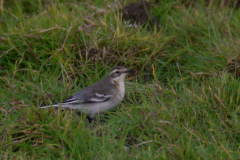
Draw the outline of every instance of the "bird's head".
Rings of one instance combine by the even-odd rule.
[[[109,74],[110,79],[114,82],[115,82],[119,83],[124,82],[125,79],[127,74],[130,72],[132,72],[132,70],[129,70],[124,67],[119,66],[115,66],[117,67],[112,68]]]

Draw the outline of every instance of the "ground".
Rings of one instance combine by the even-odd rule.
[[[61,0],[57,1],[45,0],[34,1],[30,0],[6,1],[2,0],[0,4],[0,129],[0,159],[153,159],[238,159],[240,155],[240,86],[239,82],[240,68],[240,16],[239,2],[231,0],[213,1],[168,0],[150,1],[145,3],[126,0],[122,1],[98,0],[89,1],[73,0]],[[60,102],[74,93],[106,76],[110,69],[118,64],[135,71],[126,78],[126,94],[123,102],[115,109],[106,113],[96,116],[94,122],[90,124],[85,116],[71,110],[49,109],[39,110],[40,105]],[[137,2],[136,8],[142,5],[147,11],[140,9],[142,14],[138,16],[136,11],[127,14],[137,18],[126,17],[126,11],[132,11],[128,5]]]

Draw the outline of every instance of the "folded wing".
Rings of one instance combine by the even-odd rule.
[[[74,95],[71,97],[63,101],[62,104],[74,104],[89,103],[96,103],[103,102],[109,100],[112,96],[112,94],[102,94],[96,93],[93,95],[81,97],[78,96],[80,95]]]

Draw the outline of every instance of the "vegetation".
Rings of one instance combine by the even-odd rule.
[[[6,1],[2,0],[0,4],[0,137],[0,159],[112,159],[236,159],[240,157],[240,86],[239,82],[240,68],[240,12],[238,2],[225,0],[219,1],[162,0],[151,4],[151,13],[161,24],[160,32],[155,29],[147,30],[145,26],[129,27],[127,23],[120,18],[120,9],[131,2],[127,0],[118,2],[107,0],[80,1],[74,0],[46,0],[40,1],[24,0]],[[42,110],[38,108],[42,105],[55,103],[61,101],[74,93],[104,77],[112,67],[120,64],[135,71],[126,81],[126,95],[123,102],[114,110],[98,116],[93,123],[89,123],[85,115],[81,115],[71,110],[48,109]]]

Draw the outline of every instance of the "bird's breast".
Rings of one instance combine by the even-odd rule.
[[[118,89],[118,94],[117,92],[119,100],[122,101],[124,97],[125,93],[125,86],[124,81],[123,83],[119,83],[118,87],[117,85]]]

